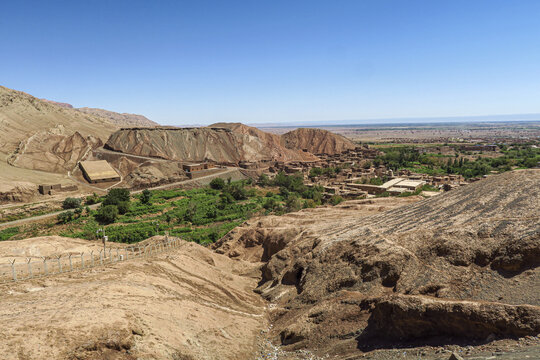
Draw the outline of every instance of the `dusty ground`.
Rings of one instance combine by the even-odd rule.
[[[215,246],[217,251],[238,259],[265,263],[262,268],[262,279],[257,290],[270,303],[270,315],[273,327],[269,332],[269,339],[288,351],[309,350],[319,356],[350,358],[373,354],[376,349],[384,349],[380,358],[387,358],[389,349],[449,345],[478,346],[496,339],[534,337],[540,333],[540,211],[540,170],[528,170],[502,174],[435,197],[366,217],[357,216],[364,205],[375,208],[382,199],[368,200],[342,205],[358,210],[349,212],[341,207],[308,210],[279,217],[268,217],[255,220],[232,231]],[[435,353],[427,349],[428,355],[437,358]]]
[[[259,332],[267,326],[264,301],[251,290],[257,285],[257,273],[253,264],[235,261],[192,243],[185,243],[181,248],[149,260],[135,260],[80,272],[0,286],[1,355],[3,359],[234,359],[250,359],[256,351]],[[57,250],[71,251],[74,247],[85,245],[75,240],[68,246],[62,246],[51,240],[35,239],[28,242],[41,254]]]

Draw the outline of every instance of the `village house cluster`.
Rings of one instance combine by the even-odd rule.
[[[247,162],[238,164],[242,168],[248,170],[257,170],[272,177],[281,172],[292,174],[298,173],[303,175],[305,182],[308,186],[322,185],[327,196],[338,195],[346,199],[354,199],[387,193],[391,195],[398,195],[404,192],[415,192],[425,184],[447,190],[466,184],[465,179],[460,175],[432,176],[425,174],[419,174],[406,170],[394,171],[385,167],[384,165],[374,166],[373,161],[381,152],[375,148],[371,148],[366,144],[338,154],[316,154],[321,160],[308,162],[290,162],[286,163],[277,161]],[[312,172],[316,169],[334,169],[334,171]],[[373,184],[371,179],[379,179],[380,184]]]

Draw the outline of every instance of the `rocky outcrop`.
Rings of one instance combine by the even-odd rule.
[[[345,137],[326,130],[311,128],[299,128],[297,129],[286,133],[281,136],[282,141],[287,148],[292,149],[302,149],[314,154],[338,154],[350,149],[355,149],[356,145]]]
[[[253,220],[232,231],[215,245],[217,251],[236,258],[263,263],[258,292],[271,302],[274,339],[291,349],[316,348],[320,353],[351,354],[374,343],[392,347],[394,340],[425,342],[430,337],[437,337],[434,341],[444,344],[452,341],[482,338],[492,333],[500,337],[511,336],[536,335],[539,330],[540,314],[540,170],[521,170],[497,175],[441,195],[392,208],[391,202],[399,199],[378,199],[348,202],[335,207],[305,210],[279,217],[270,217]],[[462,331],[467,325],[472,330]]]
[[[244,161],[276,160],[283,161],[292,161],[316,159],[313,155],[298,151],[290,150],[280,147],[274,148],[275,144],[257,136],[242,132],[238,132],[222,127],[178,128],[124,128],[112,134],[105,145],[107,149],[134,155],[184,161],[212,161],[226,163],[237,163]]]
[[[42,100],[49,103],[65,108],[73,109],[73,107],[72,105],[68,103],[58,102],[50,100],[44,99],[40,99]]]
[[[108,119],[112,123],[117,126],[122,127],[134,127],[145,126],[143,127],[159,126],[159,124],[149,119],[142,115],[126,113],[119,113],[102,109],[94,108],[83,107],[76,109],[81,112],[98,116]]]
[[[485,339],[491,335],[498,337],[517,337],[540,333],[540,307],[528,305],[513,305],[491,302],[445,300],[415,296],[394,295],[376,301],[368,326],[362,336],[366,340],[370,337],[384,338],[388,340],[427,338],[441,336],[451,336],[457,338],[465,336],[470,338]]]

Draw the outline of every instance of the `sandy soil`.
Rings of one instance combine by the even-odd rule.
[[[196,359],[246,359],[256,352],[257,336],[267,326],[264,303],[252,290],[256,285],[258,275],[254,265],[232,260],[193,243],[185,243],[182,247],[149,260],[139,259],[84,271],[0,286],[0,337],[0,351],[4,359]],[[28,239],[25,251],[44,253],[87,248],[82,240],[74,240],[67,244],[58,244],[59,239],[41,239]],[[4,256],[13,253],[11,246],[5,246]]]

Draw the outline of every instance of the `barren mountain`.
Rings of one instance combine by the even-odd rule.
[[[216,250],[232,257],[257,263],[263,262],[262,278],[256,291],[271,303],[273,328],[270,334],[272,340],[290,350],[305,349],[347,357],[376,347],[389,348],[412,345],[465,343],[470,345],[490,339],[540,334],[540,170],[521,170],[490,177],[484,180],[435,197],[366,217],[358,216],[368,208],[376,209],[395,199],[360,200],[335,207],[306,210],[279,217],[273,216],[252,220],[229,233],[215,245]]]
[[[97,138],[105,139],[118,128],[106,119],[98,116],[83,113],[76,110],[55,105],[19,91],[13,90],[0,86],[0,129],[0,151],[6,153],[12,153],[21,142],[26,140],[38,132],[48,131],[55,134],[70,136],[77,131],[84,137],[91,135]]]
[[[142,115],[125,113],[119,113],[111,111],[95,108],[82,107],[76,109],[82,112],[99,116],[108,119],[112,123],[119,127],[146,127],[159,126],[159,124],[149,119]]]
[[[326,130],[311,128],[300,128],[286,133],[281,136],[282,141],[288,149],[304,149],[309,152],[315,154],[337,154],[349,149],[353,149],[357,146],[353,142],[342,136]]]
[[[284,161],[303,160],[311,160],[315,159],[314,155],[297,150],[288,150],[267,140],[273,137],[260,137],[244,132],[238,132],[222,127],[180,128],[165,128],[124,128],[111,135],[105,146],[109,149],[134,155],[156,157],[173,160],[198,161],[209,160],[219,162],[237,163],[241,161],[276,160]]]

